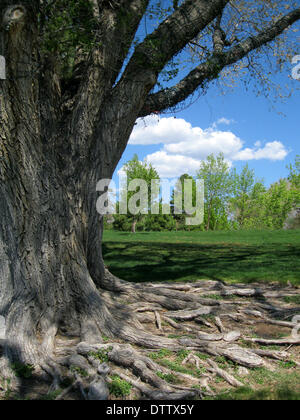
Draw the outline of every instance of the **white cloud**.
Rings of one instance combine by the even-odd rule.
[[[228,119],[224,117],[222,117],[212,124],[212,128],[215,129],[220,125],[230,125],[236,122],[232,119]]]
[[[161,178],[175,178],[180,176],[184,173],[187,173],[191,175],[195,175],[200,166],[201,161],[193,158],[178,154],[173,155],[169,154],[164,151],[158,151],[146,157],[147,161],[155,167],[159,174]]]
[[[218,125],[222,124],[227,125],[229,125],[233,123],[235,121],[230,119],[228,119],[223,117],[219,119],[218,119],[216,123]]]
[[[199,128],[198,132],[192,134],[184,139],[182,137],[180,142],[168,144],[164,146],[164,150],[170,153],[179,153],[184,151],[184,155],[200,159],[205,159],[210,154],[218,154],[222,152],[226,158],[231,159],[233,155],[239,152],[243,146],[242,140],[229,131],[216,131],[212,129],[203,130]]]
[[[244,141],[229,130],[223,131],[218,128],[219,124],[229,125],[235,121],[225,118],[221,118],[208,129],[203,129],[199,127],[194,127],[184,119],[171,117],[169,118],[160,118],[157,116],[150,116],[143,119],[138,120],[130,139],[129,143],[132,145],[162,145],[161,150],[146,157],[146,159],[156,167],[161,177],[172,177],[185,172],[192,174],[198,169],[201,161],[206,159],[209,154],[216,154],[223,153],[226,159],[230,163],[236,160],[256,160],[260,159],[277,160],[282,160],[287,156],[288,152],[283,144],[278,141],[269,142],[264,145],[259,141],[255,142],[253,147],[244,148]]]
[[[235,160],[253,160],[266,159],[275,161],[276,160],[283,160],[287,156],[288,152],[282,143],[278,141],[273,141],[275,142],[270,142],[266,143],[264,147],[255,149],[247,148],[242,150],[232,157]],[[259,142],[255,144],[256,147],[260,145]]]
[[[129,141],[129,144],[134,145],[147,145],[172,143],[176,143],[189,136],[193,133],[197,133],[200,129],[199,127],[193,128],[192,125],[183,119],[177,119],[173,117],[169,118],[160,118],[156,116],[150,116],[143,119],[138,120]]]

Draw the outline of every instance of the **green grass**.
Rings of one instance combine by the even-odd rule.
[[[251,370],[250,377],[248,378],[249,384],[234,390],[231,389],[220,393],[215,397],[206,399],[229,400],[300,400],[300,376],[296,369],[290,370],[288,374],[285,369],[292,368],[292,363],[288,366],[279,365],[282,369],[276,372],[272,372],[265,368],[259,368]]]
[[[99,350],[96,352],[91,352],[90,351],[89,356],[93,357],[93,358],[98,360],[102,363],[107,363],[109,360],[108,354],[111,349],[111,348],[107,349],[103,349]]]
[[[29,379],[32,377],[34,370],[34,366],[26,364],[23,364],[19,362],[16,362],[12,364],[11,367],[17,377],[25,379]]]
[[[89,376],[88,372],[83,369],[79,367],[71,365],[73,366],[70,367],[70,371],[75,374],[76,374],[84,378],[87,378]]]
[[[138,282],[151,281],[194,281],[200,279],[210,279],[231,282],[268,282],[277,281],[285,285],[288,281],[294,284],[300,284],[300,230],[292,231],[248,231],[194,232],[145,232],[133,234],[124,232],[104,231],[103,251],[105,263],[114,274],[128,281]]]
[[[169,383],[174,384],[180,384],[182,381],[175,375],[171,373],[165,374],[161,372],[157,371],[159,372],[156,372],[157,376],[158,376],[162,379]]]
[[[109,385],[109,390],[110,394],[111,394],[118,398],[129,396],[132,388],[132,385],[118,376],[116,375],[115,375],[111,377],[112,381]]]
[[[300,295],[296,296],[286,296],[284,297],[284,301],[287,303],[299,304],[300,306]]]
[[[217,397],[211,398],[205,398],[211,400],[245,400],[249,401],[254,400],[258,401],[265,400],[281,401],[292,400],[300,401],[300,393],[296,392],[291,388],[286,386],[279,386],[272,390],[266,388],[258,390],[254,390],[249,387],[241,387],[235,390],[231,390],[225,393],[220,393]]]
[[[191,375],[199,378],[202,374],[206,372],[205,368],[198,369],[193,365],[188,364],[186,365],[181,365],[185,354],[181,351],[177,353],[176,359],[171,360],[165,357],[173,357],[176,355],[170,351],[170,354],[165,354],[161,351],[154,353],[149,353],[148,356],[149,357],[156,361],[156,363],[171,370],[171,371]]]
[[[61,393],[62,391],[63,390],[59,389],[55,391],[53,391],[47,394],[40,397],[40,400],[45,401],[51,401],[55,400]]]

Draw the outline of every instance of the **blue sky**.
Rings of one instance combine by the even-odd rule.
[[[300,154],[300,90],[295,90],[290,98],[282,102],[273,103],[276,109],[272,109],[272,104],[263,96],[258,97],[253,93],[241,86],[222,95],[217,87],[211,87],[205,96],[199,98],[197,102],[181,112],[151,117],[143,121],[139,121],[132,135],[130,143],[127,147],[119,164],[117,170],[136,153],[142,161],[146,158],[159,170],[161,177],[176,177],[187,171],[193,175],[198,162],[211,152],[225,151],[225,156],[237,170],[248,162],[250,167],[255,170],[257,178],[264,178],[266,186],[287,175],[286,165],[294,161],[296,154]],[[280,78],[284,84],[284,74]],[[300,83],[295,80],[295,87]]]
[[[184,173],[195,174],[202,160],[212,153],[217,154],[222,151],[229,163],[238,170],[247,163],[254,169],[257,179],[263,179],[267,186],[288,174],[287,165],[295,161],[295,156],[300,153],[300,80],[291,79],[292,69],[296,66],[291,63],[286,63],[282,74],[271,74],[271,79],[281,86],[288,85],[294,89],[291,96],[283,101],[276,101],[276,96],[271,94],[269,101],[262,95],[256,97],[255,80],[251,80],[247,90],[242,82],[234,89],[226,89],[226,94],[222,95],[220,90],[216,85],[212,85],[204,96],[200,96],[198,100],[188,107],[179,112],[154,115],[138,121],[128,145],[116,170],[116,175],[124,164],[136,153],[141,161],[147,159],[158,171],[162,178],[176,178]],[[173,84],[186,74],[186,70],[180,72]],[[270,71],[266,59],[265,66],[266,73]],[[298,35],[292,34],[293,40],[299,40]]]

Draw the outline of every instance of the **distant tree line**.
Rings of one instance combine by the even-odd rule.
[[[246,164],[238,174],[237,169],[232,169],[222,153],[216,156],[212,154],[208,156],[206,160],[201,163],[195,178],[185,173],[180,177],[174,188],[170,201],[171,214],[163,214],[163,203],[161,198],[158,205],[160,214],[150,214],[151,202],[151,194],[149,193],[148,203],[144,203],[144,212],[149,214],[123,215],[117,215],[105,217],[105,228],[123,231],[142,231],[203,230],[260,229],[293,229],[300,228],[300,155],[296,157],[295,163],[290,165],[288,177],[279,180],[266,189],[263,180],[256,179],[254,170]],[[184,210],[179,214],[175,211],[174,194],[177,189],[181,190],[184,198],[184,182],[187,178],[193,181],[193,205],[195,205],[196,195],[196,179],[203,179],[205,187],[204,198],[204,220],[201,225],[193,226],[186,226],[186,215]],[[140,162],[136,154],[124,167],[128,182],[135,178],[145,179],[150,189],[152,179],[159,179],[158,173],[151,164]],[[130,192],[127,197],[129,201],[134,192]]]

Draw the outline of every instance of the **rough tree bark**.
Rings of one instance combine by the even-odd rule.
[[[40,37],[38,22],[39,0],[21,0],[16,4],[9,0],[3,0],[0,6],[1,25],[0,40],[0,54],[6,57],[7,79],[0,82],[0,315],[5,318],[6,336],[3,344],[5,356],[46,368],[54,358],[57,337],[76,337],[87,344],[101,343],[103,334],[152,348],[167,347],[180,348],[179,344],[170,339],[147,334],[135,314],[122,309],[105,290],[117,294],[129,294],[137,299],[149,297],[149,302],[156,302],[169,309],[184,309],[185,298],[176,295],[172,305],[170,296],[128,285],[110,274],[104,267],[101,251],[101,218],[96,210],[96,184],[99,179],[111,177],[126,146],[136,120],[139,116],[149,114],[154,110],[162,110],[183,100],[205,80],[213,78],[205,62],[176,87],[176,95],[170,96],[167,91],[150,95],[159,73],[168,61],[213,20],[218,17],[228,2],[224,0],[204,1],[187,1],[136,49],[120,80],[116,81],[138,26],[148,4],[146,0],[121,0],[117,2],[94,1],[94,12],[99,21],[99,32],[103,40],[92,51],[84,67],[85,71],[74,97],[64,90],[57,75],[55,59],[41,54],[39,41]],[[258,37],[217,56],[224,67],[240,59],[253,49],[272,39],[300,17],[299,8]],[[125,26],[118,18],[118,13],[126,7],[130,12]],[[158,48],[152,40],[160,40]]]

